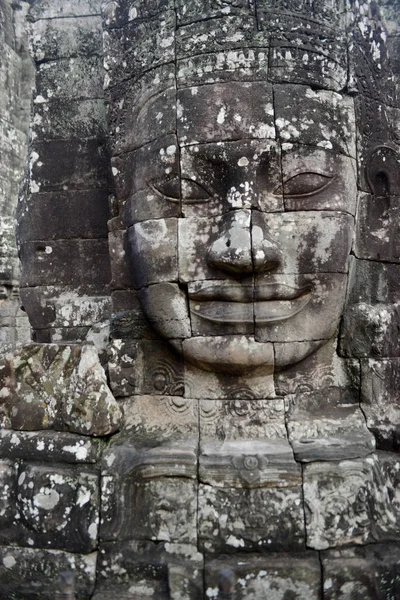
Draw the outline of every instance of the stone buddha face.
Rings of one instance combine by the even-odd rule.
[[[288,84],[274,85],[264,82],[225,82],[178,89],[176,112],[177,133],[163,135],[135,152],[133,157],[134,183],[127,205],[128,234],[136,283],[144,312],[154,327],[190,361],[208,370],[243,373],[268,364],[278,369],[302,360],[335,336],[344,306],[356,208],[355,121],[352,99],[334,92],[313,90],[305,86]],[[147,106],[147,118],[159,123],[168,116],[158,106]]]

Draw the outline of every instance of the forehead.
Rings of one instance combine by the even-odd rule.
[[[331,91],[314,91],[307,86],[289,84],[275,85],[265,82],[230,82],[205,85],[177,90],[177,129],[180,146],[199,143],[246,139],[269,139],[279,141],[283,144],[296,143],[311,145],[355,157],[355,119],[353,98]]]

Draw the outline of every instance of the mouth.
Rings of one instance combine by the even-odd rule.
[[[294,316],[304,309],[311,299],[312,295],[312,287],[295,288],[280,284],[266,284],[254,287],[250,284],[244,285],[231,285],[225,286],[206,285],[195,291],[188,293],[191,301],[191,312],[201,318],[214,323],[229,324],[257,323],[261,325],[277,323],[288,319]]]

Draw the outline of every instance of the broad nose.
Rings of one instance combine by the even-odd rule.
[[[253,211],[249,209],[229,211],[221,219],[217,236],[207,251],[207,264],[214,269],[221,270],[239,276],[244,276],[268,270],[276,269],[281,263],[279,250],[276,245],[254,221]]]

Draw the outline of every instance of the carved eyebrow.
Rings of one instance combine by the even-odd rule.
[[[335,176],[318,173],[310,171],[297,174],[284,181],[282,185],[278,186],[274,192],[274,195],[283,195],[287,197],[297,198],[308,197],[325,190],[332,182],[335,178]]]

